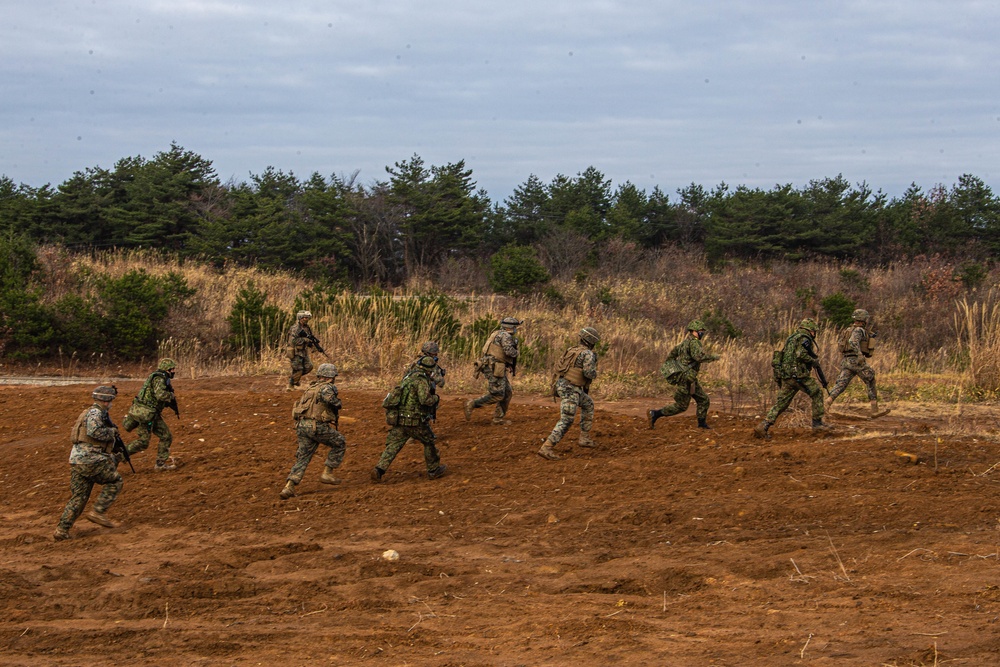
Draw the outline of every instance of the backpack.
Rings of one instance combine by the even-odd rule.
[[[308,413],[315,403],[319,393],[318,391],[311,391],[307,389],[293,407],[292,414],[293,419],[297,422],[302,419],[304,415]]]
[[[674,358],[667,358],[660,367],[659,371],[668,383],[676,385],[682,384],[687,370],[683,365]]]
[[[399,418],[399,411],[403,402],[404,394],[402,384],[397,385],[387,394],[382,403],[383,408],[386,412],[386,423],[391,426],[397,426]]]
[[[551,395],[554,399],[559,397],[556,385],[559,379],[565,377],[566,374],[574,364],[577,357],[583,348],[578,345],[570,347],[566,350],[560,360],[556,363],[551,377],[550,386]]]
[[[780,388],[782,381],[782,363],[784,352],[784,348],[773,351],[771,364],[773,379]]]
[[[864,357],[871,357],[876,345],[874,340],[878,335],[878,331],[877,326],[873,323],[867,323],[864,327],[865,335],[859,346]],[[848,345],[849,339],[855,327],[851,326],[844,329],[841,335],[840,344],[841,351],[845,353],[849,351]]]

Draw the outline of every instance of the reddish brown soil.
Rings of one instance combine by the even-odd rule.
[[[751,439],[752,420],[713,414],[714,431],[700,431],[690,413],[647,429],[639,402],[599,405],[594,432],[600,448],[573,451],[561,462],[545,462],[534,453],[556,419],[557,406],[516,395],[508,426],[490,426],[486,409],[465,423],[459,396],[445,396],[436,427],[450,474],[430,482],[424,473],[419,446],[408,444],[379,486],[367,478],[385,442],[380,395],[341,387],[348,449],[339,487],[319,484],[325,447],[314,460],[296,498],[278,499],[296,447],[289,411],[295,395],[282,392],[277,378],[177,380],[181,420],[168,413],[178,470],[153,473],[153,448],[135,458],[137,475],[122,467],[125,489],[109,514],[123,525],[110,530],[80,519],[69,541],[53,543],[52,531],[68,495],[68,427],[89,401],[90,386],[0,386],[0,451],[2,459],[0,546],[0,662],[4,665],[721,665],[1000,665],[1000,571],[998,557],[1000,447],[992,433],[997,420],[985,417],[964,436],[943,436],[941,420],[892,416],[878,423],[834,418],[839,427],[821,436],[779,421],[770,443]],[[119,422],[140,383],[127,382],[111,414]],[[896,449],[920,456],[921,464],[904,463]],[[380,557],[389,548],[401,554],[394,563]],[[577,440],[574,427],[562,449]]]

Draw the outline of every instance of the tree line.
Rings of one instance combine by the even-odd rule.
[[[841,176],[812,181],[800,188],[785,183],[766,190],[722,183],[710,189],[693,183],[669,196],[657,186],[648,192],[626,181],[616,187],[594,166],[573,176],[557,175],[548,184],[532,173],[503,202],[493,202],[478,186],[464,160],[435,167],[416,155],[386,168],[387,179],[364,185],[352,177],[312,175],[305,179],[271,167],[243,182],[221,182],[210,160],[174,144],[150,159],[128,156],[110,168],[88,167],[57,186],[31,187],[0,176],[0,231],[41,244],[62,244],[71,248],[154,247],[185,257],[298,271],[306,277],[347,286],[400,284],[419,271],[432,270],[450,258],[524,257],[541,251],[550,270],[571,262],[561,255],[583,246],[595,254],[607,241],[620,240],[645,249],[672,244],[703,249],[710,263],[732,259],[763,260],[834,259],[863,264],[882,264],[921,254],[959,254],[968,259],[989,259],[1000,250],[1000,200],[979,177],[963,174],[953,186],[936,185],[926,191],[914,184],[900,197],[890,197],[864,183],[852,185]]]

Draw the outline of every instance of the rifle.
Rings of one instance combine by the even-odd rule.
[[[112,454],[121,453],[123,460],[128,463],[134,475],[136,472],[131,462],[130,455],[126,446],[118,431],[116,428],[114,438],[114,444],[112,448]],[[105,412],[104,419],[105,425],[115,428],[115,426],[111,420],[109,414]]]
[[[325,351],[321,345],[319,339],[312,334],[306,334],[304,337],[309,341],[318,352],[329,358],[329,355]]]
[[[169,408],[174,412],[176,417],[179,419],[179,411],[176,396],[172,394],[174,394],[170,378],[166,378],[166,387],[168,391],[170,391],[173,396],[170,403],[165,406]]]
[[[817,376],[822,386],[827,392],[829,395],[828,383],[826,378],[822,369],[818,364],[814,366]]]

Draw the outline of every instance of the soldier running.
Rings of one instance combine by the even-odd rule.
[[[549,460],[558,460],[562,458],[553,448],[560,442],[573,422],[578,409],[581,413],[580,426],[579,446],[585,448],[595,448],[596,444],[590,436],[594,415],[594,403],[589,394],[591,384],[597,375],[597,355],[593,348],[601,340],[598,331],[591,327],[584,327],[579,334],[579,344],[572,346],[566,350],[556,368],[557,377],[554,387],[557,396],[561,399],[559,420],[538,451],[539,456]]]
[[[812,426],[815,430],[828,428],[822,421],[824,413],[822,390],[819,383],[812,377],[811,372],[815,367],[825,387],[826,382],[822,375],[815,339],[818,331],[818,326],[814,319],[808,318],[802,321],[794,333],[787,339],[781,354],[780,377],[780,388],[775,405],[770,410],[763,421],[754,428],[754,437],[762,439],[770,439],[769,430],[776,420],[790,405],[796,393],[803,390],[810,398],[812,409]]]
[[[842,359],[840,373],[826,400],[825,406],[828,411],[837,397],[844,391],[855,376],[859,377],[865,385],[870,403],[870,418],[876,418],[890,413],[889,409],[879,410],[875,372],[865,359],[871,357],[875,346],[874,339],[877,334],[874,328],[869,326],[870,316],[868,310],[856,309],[852,314],[853,324],[845,330],[841,345]]]
[[[647,410],[648,428],[653,429],[658,418],[676,415],[685,412],[693,398],[696,404],[697,427],[708,429],[707,418],[710,407],[710,399],[698,381],[701,364],[719,360],[720,355],[707,353],[703,348],[702,340],[706,334],[706,328],[701,320],[695,319],[690,322],[687,328],[687,335],[684,340],[673,348],[668,355],[667,360],[676,362],[677,368],[672,382],[676,387],[673,404],[657,409]]]
[[[482,356],[477,365],[475,376],[484,375],[488,383],[488,392],[479,398],[467,401],[464,407],[466,421],[471,420],[473,410],[480,407],[496,404],[492,423],[498,425],[509,423],[505,418],[512,396],[512,388],[507,374],[516,375],[516,365],[519,354],[518,343],[516,336],[517,328],[523,322],[513,317],[505,317],[501,320],[500,328],[491,333],[484,346]]]
[[[296,459],[287,478],[286,484],[279,495],[283,500],[295,496],[295,487],[301,482],[307,467],[321,443],[330,448],[320,480],[324,484],[338,484],[339,480],[334,477],[334,470],[340,466],[345,454],[346,442],[344,436],[338,431],[339,413],[341,405],[335,380],[339,372],[333,363],[322,363],[316,371],[317,379],[305,390],[293,409],[293,417],[296,421],[297,444]]]

